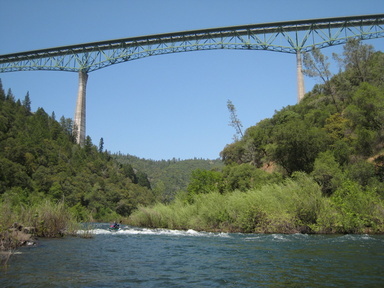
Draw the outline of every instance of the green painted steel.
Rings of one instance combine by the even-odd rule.
[[[183,52],[222,49],[258,50],[265,50],[288,53],[296,53],[302,51],[310,51],[313,47],[322,48],[346,43],[347,39],[356,38],[364,40],[384,37],[384,14],[305,20],[236,26],[169,33],[127,38],[44,49],[4,55],[0,55],[0,72],[43,70],[82,72],[91,72],[112,65],[151,56]]]

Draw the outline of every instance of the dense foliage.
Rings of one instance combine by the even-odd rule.
[[[330,198],[323,196],[320,186],[308,175],[304,173],[294,173],[294,177],[285,179],[283,182],[266,184],[257,189],[250,189],[244,192],[239,190],[223,194],[213,190],[209,193],[195,195],[193,203],[188,201],[180,195],[171,205],[158,204],[153,207],[142,207],[130,217],[132,223],[139,226],[216,231],[255,233],[374,233],[383,232],[384,227],[383,218],[383,201],[375,191],[369,190],[362,190],[360,186],[352,182],[345,183],[335,196]]]
[[[351,40],[344,47],[344,55],[334,55],[342,68],[336,76],[330,72],[328,59],[316,49],[304,56],[305,74],[322,80],[299,104],[277,111],[272,118],[262,120],[256,125],[248,128],[239,140],[226,146],[220,155],[226,167],[221,171],[194,171],[186,192],[181,194],[171,206],[158,205],[151,208],[142,208],[130,218],[134,224],[153,226],[237,231],[248,232],[294,232],[300,231],[349,233],[384,232],[384,88],[384,53],[374,51],[372,46],[363,44],[357,40]]]
[[[119,153],[112,156],[118,161],[123,164],[128,164],[140,171],[145,171],[146,175],[145,179],[149,179],[149,183],[156,197],[156,200],[163,203],[168,203],[172,201],[177,193],[178,192],[186,189],[190,181],[192,171],[197,169],[206,170],[215,170],[220,169],[224,166],[220,159],[213,160],[203,159],[192,159],[182,160],[178,159],[164,160],[157,161],[153,160],[140,158],[132,155],[124,155]]]
[[[50,117],[41,107],[34,112],[30,112],[31,100],[28,93],[23,101],[16,100],[11,90],[5,93],[0,82],[0,200],[8,205],[16,207],[24,205],[30,207],[47,199],[56,202],[63,201],[79,220],[109,220],[128,215],[136,208],[138,204],[148,205],[154,201],[154,195],[148,184],[145,173],[133,170],[131,165],[118,163],[108,152],[93,145],[90,137],[87,137],[84,147],[75,144],[72,129],[72,120],[62,117],[58,123],[53,113]]]

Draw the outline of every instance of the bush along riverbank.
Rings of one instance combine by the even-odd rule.
[[[384,204],[375,191],[365,190],[355,182],[346,182],[330,197],[324,196],[319,185],[309,176],[303,173],[296,173],[293,178],[288,179],[279,184],[268,184],[258,189],[254,189],[244,192],[238,191],[222,194],[218,192],[213,192],[195,195],[192,200],[181,194],[171,205],[158,204],[151,207],[140,207],[129,219],[131,225],[175,229],[189,229],[211,231],[254,233],[370,233],[375,234],[384,232]]]
[[[11,203],[0,203],[0,260],[2,265],[6,265],[10,257],[15,250],[21,246],[26,245],[35,245],[38,237],[42,237],[53,238],[62,237],[66,235],[74,235],[76,230],[78,229],[78,225],[70,210],[61,202],[56,203],[48,200],[45,200],[31,207],[27,207],[20,205],[11,205]]]

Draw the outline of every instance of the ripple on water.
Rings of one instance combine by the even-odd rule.
[[[240,234],[201,232],[193,230],[180,231],[165,229],[147,229],[125,226],[118,232],[108,232],[108,224],[98,224],[92,231],[95,237],[88,239],[79,237],[60,239],[41,239],[38,246],[20,249],[21,254],[15,255],[10,262],[7,270],[0,275],[0,287],[261,287],[293,287],[297,286],[312,287],[322,287],[327,285],[331,287],[370,286],[374,287],[384,283],[384,276],[382,272],[382,264],[384,260],[384,236],[358,235],[317,235],[295,234],[291,235],[275,234]]]

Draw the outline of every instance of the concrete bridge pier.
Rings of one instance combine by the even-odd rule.
[[[297,65],[297,90],[298,88],[297,103],[299,103],[303,98],[305,93],[304,80],[302,69],[302,64],[301,51],[299,50],[298,49],[296,53]]]
[[[75,113],[74,120],[74,124],[73,133],[76,138],[76,142],[82,146],[84,146],[85,141],[86,127],[86,88],[88,77],[87,71],[79,71],[79,79],[78,94]]]

